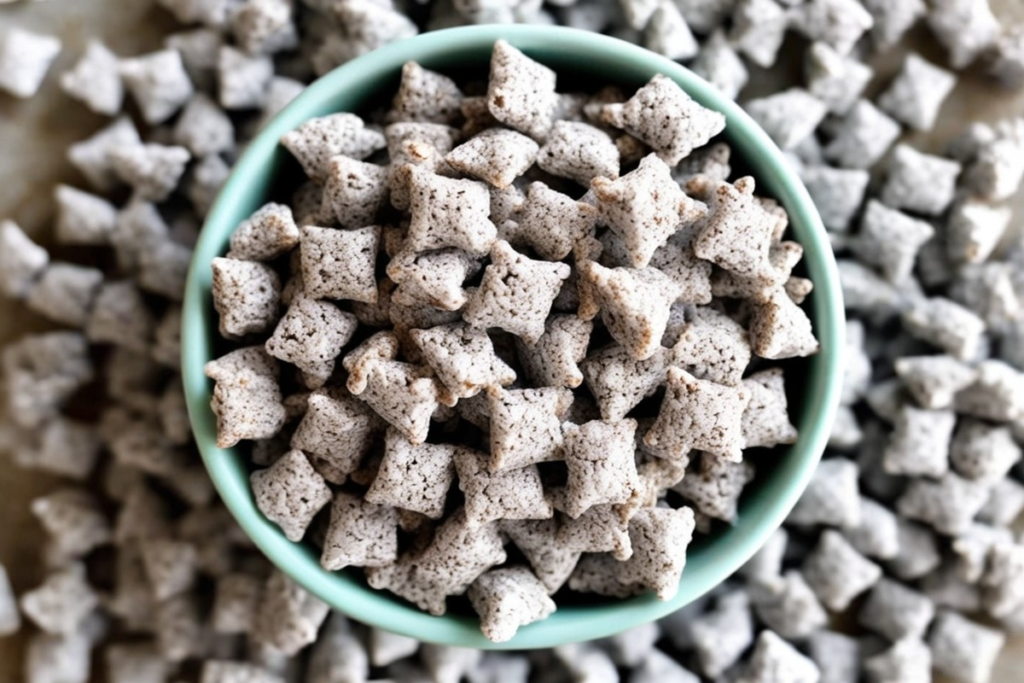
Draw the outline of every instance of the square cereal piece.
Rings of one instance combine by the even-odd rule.
[[[469,586],[468,595],[474,609],[481,616],[481,628],[485,636],[493,642],[505,642],[513,638],[519,627],[542,620],[554,613],[556,606],[548,595],[544,586],[530,570],[523,566],[491,570],[483,574]]]
[[[414,329],[410,331],[411,339],[421,353],[425,363],[431,367],[452,397],[460,399],[474,396],[483,390],[506,386],[514,382],[516,378],[516,372],[496,355],[492,341],[485,331],[475,329],[464,324],[445,324],[427,329]]]
[[[928,223],[886,206],[877,200],[870,199],[860,222],[860,230],[850,244],[851,249],[860,261],[879,268],[886,279],[895,284],[903,281],[912,274],[919,249],[935,236],[935,228]]]
[[[490,438],[490,457],[489,468],[492,473],[557,459],[561,452],[563,442],[561,424],[573,400],[572,393],[563,388],[548,387],[544,388],[506,390],[500,389],[488,392],[487,398]]]
[[[201,93],[194,96],[184,108],[175,125],[173,133],[173,142],[188,149],[194,157],[200,158],[215,154],[232,152],[235,146],[235,135],[234,126],[227,114],[210,98]]]
[[[977,355],[985,330],[985,322],[972,311],[944,297],[916,299],[903,314],[902,318],[904,329],[913,336],[939,348],[955,358],[964,361],[973,360]]]
[[[932,663],[935,671],[964,683],[983,683],[990,680],[996,663],[1006,641],[1004,633],[977,623],[955,612],[944,610],[938,616],[928,639],[932,654]]]
[[[815,663],[771,630],[766,630],[761,632],[746,672],[738,679],[736,683],[814,683],[820,680],[820,671]]]
[[[742,58],[733,48],[725,31],[719,28],[713,31],[704,43],[702,49],[689,65],[692,70],[717,88],[729,99],[736,99],[749,81],[750,74]]]
[[[779,578],[770,582],[750,584],[748,590],[755,615],[769,628],[789,640],[802,641],[818,630],[826,626],[828,619],[827,613],[802,575],[798,570],[788,570]]]
[[[788,522],[797,526],[824,525],[845,527],[858,525],[860,521],[860,500],[858,492],[858,464],[845,458],[837,457],[824,460],[818,465],[811,480],[790,516]]]
[[[309,178],[322,186],[328,177],[329,163],[334,156],[342,155],[359,160],[363,160],[375,152],[385,147],[386,142],[382,133],[366,127],[362,119],[354,114],[346,113],[339,113],[308,120],[294,131],[285,134],[280,141],[298,160]]]
[[[405,248],[412,251],[421,251],[451,247],[461,248],[472,255],[478,256],[487,254],[497,237],[497,229],[490,219],[490,195],[485,185],[477,181],[444,177],[419,166],[410,169],[409,201],[410,221]]]
[[[447,494],[455,475],[454,459],[460,447],[444,444],[412,444],[395,429],[389,429],[386,436],[384,457],[379,470],[366,496],[366,501],[375,505],[396,507],[421,513],[432,519],[440,519],[443,514]]]
[[[550,317],[545,324],[545,333],[531,346],[519,338],[515,339],[520,362],[527,377],[533,386],[542,387],[559,387],[576,388],[583,382],[584,376],[579,364],[585,359],[593,326],[592,321],[585,321],[573,314],[557,314]]]
[[[817,544],[802,565],[803,574],[808,584],[826,607],[833,612],[843,612],[856,597],[873,586],[882,577],[882,570],[878,565],[866,558],[850,545],[839,532],[828,528],[822,533]]]
[[[650,146],[667,165],[675,166],[693,150],[704,145],[725,128],[725,120],[722,114],[706,108],[696,102],[676,83],[665,75],[657,74],[624,103],[606,104],[601,109],[600,118],[602,122],[626,131]]]
[[[907,488],[897,501],[897,510],[902,516],[912,520],[918,520],[930,525],[939,533],[945,535],[956,535],[965,531],[970,525],[971,521],[988,499],[989,487],[987,483],[968,480],[950,471],[937,481],[920,478],[911,480]]]
[[[571,590],[583,593],[590,593],[619,599],[638,595],[644,591],[644,587],[636,583],[624,583],[618,578],[617,573],[620,562],[609,554],[585,554],[580,559],[568,581],[568,585]],[[614,665],[609,658],[607,664],[609,670],[614,671]]]
[[[700,379],[677,367],[669,367],[667,375],[667,390],[657,419],[644,437],[644,443],[676,459],[684,457],[690,450],[699,450],[735,462],[741,461],[743,444],[742,417],[751,397],[750,390],[743,386],[731,387]]]
[[[918,638],[923,637],[933,619],[935,608],[931,598],[899,582],[883,577],[875,585],[869,593],[866,601],[858,612],[858,622],[867,628],[878,633],[893,642],[908,638]]]
[[[144,569],[153,592],[154,599],[160,602],[191,590],[195,583],[197,575],[197,548],[192,542],[178,541],[167,538],[156,538],[140,540],[140,551]]]
[[[119,71],[124,84],[138,105],[147,124],[156,125],[163,123],[172,117],[194,94],[194,87],[185,69],[179,51],[171,49],[166,49],[133,58],[123,59],[119,62]]]
[[[110,159],[111,151],[122,146],[140,144],[141,140],[137,130],[129,117],[122,116],[89,138],[70,146],[67,153],[68,161],[80,171],[94,188],[102,192],[109,192],[119,185],[119,180],[113,170]]]
[[[112,344],[143,354],[148,354],[156,323],[141,293],[133,282],[129,280],[115,282],[104,282],[95,298],[89,318],[85,326],[85,333],[90,342],[98,344]]]
[[[83,557],[95,549],[113,541],[111,526],[106,514],[100,507],[98,500],[87,491],[79,488],[63,488],[31,501],[30,510],[47,534],[50,544],[48,554],[57,557],[63,563]],[[6,578],[0,577],[0,585]],[[0,632],[6,630],[0,625]],[[4,618],[0,618],[0,623],[5,622]]]
[[[855,57],[841,54],[824,42],[814,42],[805,56],[805,71],[807,78],[809,92],[826,104],[830,112],[837,115],[846,115],[858,100],[874,74],[873,69]]]
[[[935,37],[947,50],[950,63],[954,69],[964,69],[980,55],[990,50],[1002,30],[1001,24],[990,8],[988,0],[983,0],[979,2],[967,0],[935,0],[927,15],[927,23]]]
[[[342,155],[331,157],[327,164],[327,176],[324,187],[323,196],[324,207],[322,213],[333,216],[339,226],[344,229],[356,229],[375,224],[378,214],[387,203],[389,190],[389,180],[390,172],[388,167],[355,159]]]
[[[567,550],[582,553],[593,553],[610,552],[617,560],[626,560],[633,554],[628,529],[628,520],[623,519],[616,505],[595,505],[575,519],[568,517],[560,517],[557,532],[557,539]]]
[[[671,488],[692,503],[699,512],[711,518],[733,523],[736,519],[738,502],[746,485],[753,479],[755,472],[754,466],[748,462],[734,462],[707,454],[702,454],[698,466],[688,470],[685,476]]]
[[[124,89],[118,66],[118,57],[97,39],[90,39],[83,54],[74,67],[62,73],[60,79],[61,88],[67,95],[82,102],[95,113],[108,116],[115,116],[122,108]]]
[[[788,18],[784,9],[774,0],[743,0],[737,3],[732,15],[732,27],[728,37],[736,48],[755,64],[763,68],[770,68],[774,65],[788,26]]]
[[[19,600],[20,607],[25,616],[46,633],[57,635],[68,635],[77,633],[90,613],[99,605],[99,597],[87,580],[85,565],[79,562],[73,562],[48,574],[42,584],[22,594]]]
[[[216,257],[211,264],[213,273],[212,292],[214,306],[220,317],[220,334],[233,340],[247,335],[266,331],[279,317],[280,295],[281,286],[279,277],[273,269],[263,263]]]
[[[897,642],[881,653],[865,659],[863,667],[866,678],[870,683],[888,683],[897,681],[909,683],[926,683],[931,680],[931,650],[918,638],[909,638]]]
[[[39,90],[52,63],[60,53],[62,46],[61,42],[57,37],[32,32],[16,26],[9,25],[0,40],[0,89],[17,98],[26,99],[33,97]]]
[[[241,7],[233,10],[229,18],[230,28],[240,46],[246,51],[252,54],[270,54],[297,47],[298,39],[293,18],[293,6],[284,0],[250,0]]]
[[[937,118],[943,102],[955,86],[956,76],[952,73],[934,65],[915,54],[911,53],[907,55],[900,73],[885,92],[878,97],[879,106],[897,119],[917,130],[931,130]]]
[[[505,240],[497,240],[491,248],[491,264],[486,267],[480,287],[472,292],[463,312],[463,318],[473,327],[482,329],[498,327],[520,337],[528,344],[534,344],[544,333],[544,326],[552,304],[571,268],[566,264],[546,262],[529,258],[517,252]]]
[[[252,55],[228,45],[221,45],[218,51],[216,67],[218,89],[217,95],[220,105],[226,110],[236,110],[259,109],[266,105],[269,88],[274,72],[274,63],[269,55]]]
[[[686,551],[691,539],[694,528],[694,512],[686,506],[678,509],[655,507],[640,509],[629,523],[630,544],[633,550],[632,556],[618,566],[619,580],[640,584],[654,591],[659,600],[670,600],[676,595],[681,575],[686,564]]]
[[[911,28],[926,14],[927,10],[924,0],[903,0],[896,2],[889,0],[863,0],[863,5],[872,14],[874,22],[870,33],[876,52],[885,51],[897,44],[907,31]]]
[[[832,139],[823,150],[825,158],[843,168],[868,169],[872,167],[883,158],[891,146],[899,137],[902,131],[901,126],[869,101],[861,99],[854,104],[843,118],[827,125],[827,131]]]
[[[394,507],[379,506],[347,493],[336,492],[332,504],[330,521],[323,544],[324,548],[320,560],[321,567],[329,571],[336,571],[352,565],[361,567],[384,566],[393,563],[398,557],[398,513]]]
[[[49,263],[49,254],[45,249],[33,242],[14,221],[0,221],[0,289],[6,296],[16,299],[25,299]]]
[[[39,634],[33,636],[28,640],[25,652],[24,673],[28,681],[63,681],[69,683],[87,683],[90,674],[91,662],[92,639],[86,634],[80,633],[61,635]]]
[[[445,160],[450,166],[460,172],[485,181],[492,186],[499,189],[506,189],[519,177],[532,167],[537,156],[539,145],[529,137],[515,131],[497,128],[484,131],[458,146],[446,155]]]
[[[315,466],[321,460],[337,474],[347,474],[357,470],[374,443],[375,436],[381,429],[381,420],[361,402],[348,395],[342,388],[316,390],[308,397],[308,408],[291,439],[291,448],[301,450],[310,456]]]
[[[556,121],[537,155],[537,167],[555,176],[571,179],[587,188],[596,176],[614,179],[619,176],[620,162],[619,152],[612,138],[604,131],[587,123],[570,121]]]
[[[556,75],[552,70],[528,57],[504,40],[497,40],[492,54],[487,95],[487,108],[499,122],[542,141],[550,130],[559,99],[555,91]]]
[[[828,105],[803,88],[792,88],[782,92],[746,102],[743,106],[747,112],[783,150],[792,149],[809,137],[820,124],[828,112]]]
[[[625,419],[616,421],[593,420],[582,425],[563,424],[564,456],[568,469],[568,478],[564,503],[564,512],[575,519],[594,505],[626,503],[638,485],[634,455],[634,437],[637,425],[636,420]]]
[[[863,201],[871,175],[865,169],[841,169],[823,165],[809,165],[800,169],[800,175],[821,214],[822,220],[828,230],[844,235]]]
[[[321,475],[316,472],[304,453],[298,450],[292,450],[266,469],[253,473],[250,479],[257,507],[271,521],[278,525],[290,541],[296,542],[301,541],[314,517],[331,499],[331,491]]]
[[[375,268],[381,237],[381,226],[370,226],[352,230],[343,230],[311,226],[304,226],[300,229],[301,235],[300,247],[302,276],[306,294],[314,299],[325,298],[348,300],[370,304],[375,303],[377,296],[377,284]]]
[[[454,459],[460,489],[465,495],[465,513],[467,523],[471,526],[484,525],[496,520],[539,519],[549,519],[555,511],[545,494],[538,470],[534,464],[516,468],[507,467],[499,472],[488,471],[488,454],[466,449],[457,449]]]
[[[969,479],[994,483],[1006,478],[1010,470],[1021,458],[1021,450],[1015,441],[1009,428],[1002,426],[993,426],[972,418],[966,418],[961,421],[948,449],[950,464],[959,474]]]
[[[627,349],[616,343],[594,351],[582,361],[580,366],[588,388],[597,402],[604,420],[621,420],[646,397],[654,394],[659,387],[665,384],[668,367],[672,360],[672,353],[661,346],[649,359],[636,360]]]
[[[581,552],[572,548],[570,544],[566,544],[558,521],[553,518],[545,520],[528,520],[506,521],[500,523],[501,530],[526,557],[536,575],[545,586],[549,594],[554,594],[565,584],[580,558]]]
[[[391,297],[398,303],[407,306],[429,306],[448,311],[456,311],[463,307],[469,299],[462,283],[480,270],[480,261],[460,249],[450,248],[418,253],[400,250],[391,260],[387,268],[388,277],[398,285]]]
[[[393,101],[393,106],[397,119],[403,121],[443,124],[455,124],[461,117],[461,107],[464,95],[451,78],[424,68],[415,62],[410,61],[403,65],[400,85]]]
[[[698,309],[691,320],[683,325],[678,338],[671,351],[671,364],[683,368],[699,379],[703,379],[729,386],[738,386],[752,356],[747,334],[741,325],[725,315],[710,309]]]
[[[261,347],[249,347],[236,350],[206,365],[204,374],[215,381],[212,403],[213,411],[218,419],[218,448],[230,448],[242,440],[255,440],[269,438],[277,434],[284,425],[286,417],[278,381],[279,370],[277,361],[265,353]]]
[[[93,303],[103,282],[103,274],[100,270],[67,263],[53,263],[44,270],[35,286],[29,293],[25,303],[28,308],[60,324],[81,328],[88,321]]]
[[[538,181],[529,185],[527,197],[519,210],[517,218],[518,222],[517,239],[527,243],[542,259],[554,261],[565,259],[578,241],[593,234],[599,211],[587,203],[574,200]]]
[[[642,268],[648,264],[655,251],[684,223],[696,220],[706,215],[706,208],[686,195],[672,177],[670,168],[655,155],[648,155],[641,160],[637,169],[616,180],[599,177],[592,180],[591,187],[596,197],[600,220],[611,228],[622,241],[629,258],[628,266]]]
[[[263,581],[253,575],[242,573],[232,573],[220,577],[217,581],[210,620],[214,632],[223,634],[248,633],[257,612],[263,586]]]
[[[305,590],[280,571],[275,570],[266,581],[251,635],[254,641],[292,656],[316,640],[318,631],[330,612],[330,607]]]
[[[84,245],[105,245],[116,228],[117,211],[113,204],[101,197],[60,183],[54,190],[54,200],[57,206],[57,213],[55,229],[57,239],[61,244]]]
[[[717,678],[735,665],[754,640],[754,627],[749,598],[746,592],[740,589],[733,589],[718,596],[713,607],[706,612],[694,614],[685,624],[701,671],[705,676]]]
[[[341,310],[331,302],[312,299],[301,295],[294,299],[285,314],[278,323],[273,334],[266,343],[267,353],[276,358],[294,364],[307,374],[312,374],[326,366],[332,370],[336,359],[355,333],[358,323],[354,315]]]
[[[957,180],[962,166],[956,161],[922,153],[905,144],[899,144],[894,150],[880,198],[883,203],[893,208],[933,216],[943,213],[953,200]]]
[[[781,444],[794,444],[799,434],[789,417],[783,370],[779,368],[771,368],[751,375],[741,382],[750,391],[750,400],[744,411],[742,419],[742,428],[744,448],[771,448]]]
[[[790,16],[793,27],[800,33],[812,41],[821,41],[831,46],[840,54],[846,55],[851,52],[863,34],[873,26],[873,17],[857,0],[809,0],[790,10]]]
[[[949,445],[956,422],[956,417],[952,410],[924,410],[908,405],[900,406],[894,421],[895,429],[883,456],[883,468],[889,474],[938,478],[948,472],[949,460]]]
[[[899,554],[899,526],[897,516],[887,507],[869,498],[861,496],[861,520],[859,524],[842,529],[843,537],[859,552],[868,557],[881,560],[891,560]]]
[[[976,200],[969,197],[954,203],[946,221],[946,236],[947,256],[953,264],[976,264],[985,262],[991,255],[1008,228],[1012,215],[1009,207],[996,205],[990,202]]]
[[[692,250],[697,257],[711,262],[737,276],[755,279],[773,279],[770,254],[778,217],[769,212],[754,195],[755,185],[753,178],[748,176],[731,183],[714,181],[707,177],[699,176],[687,182],[687,190],[706,197],[709,205],[707,217],[697,224]]]

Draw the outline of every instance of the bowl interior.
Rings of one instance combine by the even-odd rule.
[[[804,489],[825,446],[838,401],[841,367],[843,310],[834,259],[820,219],[807,192],[766,134],[736,105],[684,67],[631,44],[596,34],[558,27],[481,26],[434,32],[388,46],[342,66],[310,86],[252,142],[232,173],[208,217],[195,252],[186,295],[182,333],[184,382],[194,433],[206,465],[221,497],[249,536],[272,562],[330,605],[370,625],[424,640],[466,647],[514,649],[538,648],[603,637],[663,616],[687,604],[728,577],[757,550],[781,522]],[[216,320],[211,301],[211,259],[226,252],[229,238],[237,224],[269,199],[280,182],[294,183],[295,166],[277,140],[309,118],[342,111],[365,112],[397,89],[402,64],[411,59],[441,72],[472,70],[485,75],[494,42],[501,37],[559,73],[559,90],[566,93],[586,86],[615,84],[634,90],[659,72],[672,78],[698,102],[727,115],[726,137],[741,168],[757,177],[758,191],[777,198],[790,214],[791,237],[805,246],[804,269],[816,286],[807,303],[823,351],[788,367],[791,407],[801,434],[795,445],[756,456],[760,475],[741,500],[738,522],[693,545],[676,598],[661,603],[651,593],[621,601],[561,606],[550,619],[522,628],[513,640],[496,646],[482,636],[476,619],[465,615],[430,616],[390,594],[369,589],[357,572],[328,572],[319,567],[317,553],[309,546],[290,542],[256,509],[249,487],[247,457],[242,449],[217,449],[215,419],[210,408],[212,384],[203,374],[204,364],[215,357]]]

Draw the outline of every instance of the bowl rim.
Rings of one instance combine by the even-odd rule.
[[[782,522],[808,483],[826,445],[841,389],[844,312],[836,265],[829,239],[810,195],[783,154],[762,129],[734,102],[682,65],[633,44],[599,34],[557,26],[483,25],[434,31],[390,44],[346,63],[312,83],[252,140],[223,186],[204,223],[190,266],[182,314],[182,377],[193,434],[217,492],[242,529],[271,562],[307,590],[336,609],[366,624],[429,642],[484,649],[530,649],[601,638],[662,617],[686,605],[722,582],[752,556]],[[603,605],[562,607],[546,620],[521,628],[512,641],[494,644],[481,635],[477,619],[458,615],[432,616],[346,575],[322,570],[310,549],[291,542],[255,508],[247,477],[238,477],[233,470],[231,449],[216,448],[216,422],[210,407],[211,383],[204,375],[204,364],[211,359],[210,335],[215,329],[210,298],[210,259],[221,254],[227,238],[237,225],[236,206],[256,187],[268,188],[262,167],[279,152],[279,137],[315,115],[308,112],[325,107],[350,81],[396,73],[407,60],[427,61],[464,50],[489,49],[498,38],[506,40],[528,54],[535,50],[601,55],[601,59],[615,59],[640,72],[667,74],[698,102],[727,116],[726,138],[754,168],[759,184],[767,185],[789,214],[791,228],[804,248],[804,261],[815,286],[811,299],[813,325],[823,348],[812,362],[799,439],[779,465],[787,477],[773,500],[752,502],[749,514],[742,506],[740,522],[724,532],[715,543],[689,559],[676,598],[661,603],[650,593]]]

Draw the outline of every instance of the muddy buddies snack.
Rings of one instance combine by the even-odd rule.
[[[381,163],[377,128],[347,112],[312,120],[281,139],[314,183],[291,206],[268,203],[237,227],[228,256],[215,259],[213,296],[224,339],[252,344],[211,363],[207,372],[216,382],[221,444],[254,441],[252,485],[258,508],[290,538],[320,545],[324,568],[363,567],[372,586],[390,591],[435,614],[445,614],[448,598],[467,592],[489,639],[508,641],[519,627],[549,616],[560,588],[617,597],[652,590],[664,601],[676,594],[693,530],[735,521],[739,497],[756,472],[745,451],[794,443],[798,434],[788,415],[785,371],[752,364],[813,354],[819,347],[801,302],[811,287],[789,285],[803,249],[784,239],[785,211],[755,194],[754,178],[729,179],[729,147],[714,141],[725,119],[694,102],[669,78],[657,76],[631,96],[607,90],[583,106],[583,120],[567,119],[553,72],[501,41],[494,51],[485,112],[455,81],[415,64],[406,65],[393,109],[383,115],[389,163]],[[293,417],[286,397],[313,391]],[[325,533],[315,520],[331,508]],[[464,561],[452,559],[463,542]]]

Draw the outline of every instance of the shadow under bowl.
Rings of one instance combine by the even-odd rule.
[[[182,331],[184,385],[194,434],[204,461],[221,498],[247,534],[271,562],[329,605],[369,625],[431,642],[486,649],[530,649],[601,638],[665,616],[704,594],[735,572],[780,525],[805,488],[826,445],[838,401],[842,377],[843,307],[833,253],[820,218],[805,188],[770,138],[733,102],[683,66],[634,45],[602,35],[559,27],[515,26],[479,26],[434,32],[390,45],[349,62],[313,83],[255,138],[236,165],[209,214],[195,250],[185,298]],[[561,93],[594,86],[617,85],[632,91],[659,73],[674,79],[696,101],[727,116],[724,138],[732,146],[734,162],[756,178],[759,193],[777,198],[790,216],[790,236],[804,246],[804,271],[816,286],[806,305],[822,347],[819,355],[787,365],[790,400],[801,436],[794,445],[770,451],[756,458],[760,473],[741,499],[737,522],[693,543],[677,595],[664,603],[649,593],[625,600],[564,605],[547,620],[524,627],[510,642],[494,644],[481,635],[477,618],[463,613],[433,617],[389,593],[370,589],[359,571],[328,572],[320,567],[316,550],[307,544],[291,542],[256,509],[250,487],[248,459],[241,448],[221,449],[216,446],[216,422],[210,406],[212,383],[204,376],[204,365],[215,357],[217,326],[211,295],[211,260],[227,251],[229,239],[238,224],[275,195],[277,185],[297,185],[294,162],[277,141],[308,119],[336,112],[364,112],[387,101],[399,83],[402,64],[413,59],[429,69],[450,73],[471,71],[485,77],[493,46],[501,38],[558,72]]]

